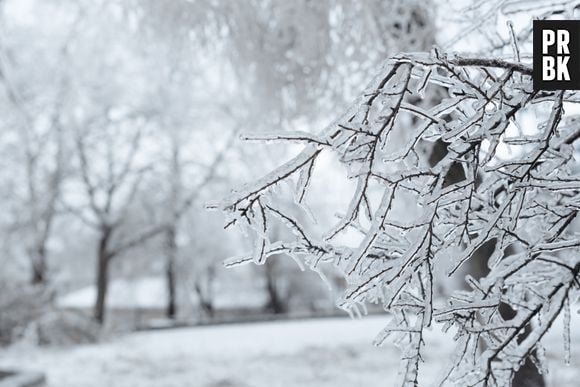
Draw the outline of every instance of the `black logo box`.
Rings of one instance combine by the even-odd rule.
[[[533,84],[534,90],[580,90],[580,20],[534,20],[533,25]],[[568,30],[570,40],[568,46],[570,54],[567,67],[570,76],[570,80],[556,80],[546,81],[542,79],[542,61],[544,56],[542,52],[543,46],[543,31],[547,29],[555,31],[560,30]],[[557,57],[557,43],[548,47],[548,56]]]

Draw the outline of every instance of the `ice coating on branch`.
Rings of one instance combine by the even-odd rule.
[[[245,223],[256,241],[252,259],[260,263],[275,253],[283,253],[321,273],[320,264],[331,263],[343,273],[348,286],[338,304],[353,315],[359,315],[366,304],[378,304],[391,315],[391,321],[375,340],[378,345],[391,338],[402,350],[401,385],[415,386],[418,380],[424,329],[437,322],[453,332],[457,345],[455,357],[441,379],[458,385],[507,386],[527,357],[542,366],[541,340],[561,312],[569,322],[569,299],[577,297],[580,268],[580,240],[571,228],[580,206],[580,176],[572,145],[580,135],[580,120],[566,116],[564,105],[579,98],[573,93],[532,91],[530,66],[501,59],[447,56],[437,49],[430,53],[400,54],[388,61],[354,105],[330,126],[316,135],[298,132],[260,135],[262,140],[299,142],[305,144],[302,152],[257,181],[237,191],[216,205],[228,215],[229,224]],[[339,208],[340,219],[319,238],[312,235],[307,221],[296,215],[306,203],[320,153],[331,152],[348,173],[347,177],[356,187],[345,208]],[[448,274],[458,273],[472,261],[486,259],[489,274],[467,277],[464,289],[459,289],[441,305],[434,303],[434,294],[443,279],[433,273],[449,261]],[[507,130],[520,127],[520,116],[528,111],[534,111],[540,123],[532,136]],[[285,201],[276,189],[283,181],[291,184],[293,205],[277,205]],[[270,224],[282,225],[292,236],[292,240],[277,241],[270,231]],[[349,231],[360,236],[356,246],[343,245],[339,236]],[[569,352],[569,327],[565,321],[565,350]],[[230,264],[247,263],[251,258],[234,258]],[[501,152],[502,146],[515,150],[507,156]],[[504,317],[502,309],[511,310],[513,317]],[[548,109],[546,114],[535,108],[540,104]],[[438,155],[435,150],[438,146],[445,150]]]

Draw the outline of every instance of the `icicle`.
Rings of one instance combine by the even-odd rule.
[[[545,377],[549,372],[548,367],[548,363],[546,357],[546,350],[544,346],[540,344],[539,343],[536,347],[536,351],[535,352],[536,356],[531,358],[535,365],[538,370],[539,373]]]
[[[510,33],[510,39],[515,61],[520,63],[520,50],[519,48],[516,34],[514,30],[513,24],[511,20],[508,20],[506,23]]]
[[[330,281],[326,275],[324,274],[320,268],[317,267],[312,269],[314,272],[318,274],[322,281],[326,286],[329,291],[332,291],[333,289],[332,285]]]
[[[563,330],[563,334],[564,354],[565,358],[564,360],[566,365],[570,365],[571,354],[570,331],[571,316],[570,309],[570,305],[569,298],[566,298],[564,305],[563,316],[563,323],[564,325]]]
[[[296,185],[295,193],[294,195],[294,199],[296,203],[302,203],[304,199],[308,189],[311,180],[314,167],[315,163],[314,157],[311,162],[310,162],[304,167],[300,171],[298,181]]]
[[[305,271],[305,267],[304,264],[301,259],[300,259],[294,254],[289,254],[289,255],[291,258],[297,265],[300,271]]]

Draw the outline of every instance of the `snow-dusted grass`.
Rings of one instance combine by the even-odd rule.
[[[296,387],[391,386],[395,384],[399,359],[398,351],[389,344],[382,348],[373,347],[370,343],[386,322],[388,317],[367,317],[361,320],[342,319],[338,318],[300,321],[215,326],[135,333],[100,344],[58,349],[41,349],[17,346],[0,353],[0,367],[15,367],[42,370],[48,374],[49,387],[187,387]],[[555,345],[548,347],[548,357],[553,360],[549,379],[551,386],[566,387],[577,386],[577,380],[580,375],[580,352],[575,344],[580,342],[580,331],[572,337],[573,355],[571,367],[562,366],[561,331],[555,330],[549,338]],[[427,338],[429,350],[425,355],[423,384],[428,385],[441,371],[452,353],[452,342],[435,328]],[[573,326],[579,326],[580,319],[574,315]]]

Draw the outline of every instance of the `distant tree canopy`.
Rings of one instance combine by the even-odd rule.
[[[325,120],[358,93],[359,85],[385,57],[405,47],[423,48],[432,42],[429,2],[377,1],[354,2],[338,0],[309,1],[253,0],[246,1],[66,0],[5,0],[0,3],[0,112],[0,148],[6,156],[0,163],[4,183],[0,191],[4,216],[1,225],[3,274],[10,281],[24,280],[42,287],[68,288],[94,281],[98,292],[93,315],[100,321],[105,321],[108,283],[128,266],[166,276],[168,285],[168,315],[176,316],[175,293],[189,256],[197,257],[196,267],[207,268],[219,254],[216,239],[192,234],[186,226],[197,218],[203,200],[223,194],[225,187],[246,180],[249,171],[271,165],[272,155],[260,150],[250,160],[234,142],[240,129],[252,128],[261,133],[276,127],[287,129]],[[231,249],[241,248],[244,242],[232,239]],[[208,228],[198,227],[195,232],[203,234]]]

